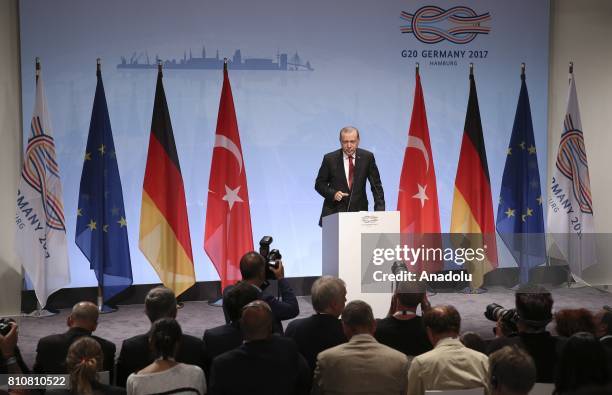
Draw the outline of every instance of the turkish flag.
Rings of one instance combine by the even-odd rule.
[[[224,78],[221,95],[209,181],[204,242],[204,249],[214,265],[220,277],[223,289],[241,279],[239,264],[240,259],[245,253],[253,250],[253,242],[246,173],[242,152],[232,93],[226,65],[223,74]]]
[[[410,125],[407,145],[405,149],[399,188],[397,209],[400,213],[400,228],[402,235],[402,241],[418,248],[423,244],[427,247],[437,248],[441,246],[441,242],[439,238],[440,228],[440,222],[436,180],[434,164],[429,135],[425,106],[419,73],[417,72],[413,108]],[[439,270],[441,262],[437,262],[436,268],[429,267],[427,271]],[[432,236],[427,234],[437,234]]]

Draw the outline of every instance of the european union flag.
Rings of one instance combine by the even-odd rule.
[[[519,267],[519,277],[521,285],[528,282],[530,269],[545,262],[546,256],[542,199],[540,179],[528,92],[523,71],[521,75],[521,89],[505,165],[500,194],[496,225],[498,233],[514,257]]]
[[[76,243],[90,263],[90,268],[95,272],[99,285],[103,290],[103,298],[105,302],[132,284],[132,273],[127,232],[127,223],[125,214],[121,183],[113,137],[100,69],[98,66],[97,83],[81,178],[78,205],[76,233]]]

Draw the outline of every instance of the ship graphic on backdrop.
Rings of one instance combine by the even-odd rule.
[[[219,50],[216,50],[215,56],[207,58],[206,49],[204,46],[200,57],[193,56],[192,50],[184,51],[183,57],[179,59],[171,59],[163,60],[157,55],[152,63],[147,51],[138,53],[134,52],[129,59],[122,55],[121,62],[117,66],[118,69],[152,69],[157,67],[158,61],[162,61],[163,67],[167,69],[202,70],[219,70],[223,69],[224,60],[219,54]],[[235,70],[258,70],[281,71],[313,71],[314,69],[308,60],[303,60],[297,52],[291,56],[286,53],[277,53],[276,60],[269,58],[263,58],[243,57],[240,49],[236,49],[233,56],[228,59],[228,68]]]

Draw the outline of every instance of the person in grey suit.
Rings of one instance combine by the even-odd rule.
[[[339,136],[341,149],[328,153],[324,157],[315,182],[315,189],[324,199],[319,225],[322,226],[322,217],[339,212],[352,211],[368,211],[368,202],[366,192],[366,180],[369,181],[374,201],[374,211],[385,211],[384,193],[379,173],[373,153],[363,149],[358,148],[360,140],[358,128],[348,126],[341,129]]]
[[[404,394],[407,385],[408,360],[405,354],[377,342],[373,335],[376,329],[376,323],[370,306],[365,302],[357,300],[347,304],[342,314],[342,323],[344,332],[349,341],[321,352],[318,356],[313,381],[312,394],[353,394],[360,393],[373,395],[382,394]]]

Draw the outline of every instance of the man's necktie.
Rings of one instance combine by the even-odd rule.
[[[348,184],[349,190],[352,189],[353,180],[354,174],[354,164],[353,157],[351,156],[348,157],[349,161],[348,181]]]

